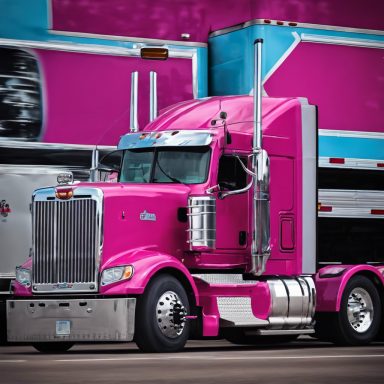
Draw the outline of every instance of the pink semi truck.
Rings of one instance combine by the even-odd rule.
[[[222,336],[235,343],[257,343],[264,338],[288,341],[306,333],[341,344],[362,345],[381,337],[384,281],[383,246],[377,239],[383,228],[382,172],[365,172],[364,167],[356,167],[353,189],[335,188],[334,181],[348,179],[343,168],[331,167],[325,173],[318,170],[317,108],[301,97],[261,97],[261,59],[262,39],[255,41],[255,69],[254,96],[217,96],[183,102],[167,108],[141,131],[137,131],[133,117],[132,132],[122,136],[113,160],[104,159],[102,167],[118,174],[117,183],[78,183],[37,190],[33,196],[33,253],[17,271],[13,287],[14,297],[7,301],[8,341],[29,342],[42,352],[66,351],[76,342],[93,341],[135,341],[141,350],[149,352],[172,352],[181,350],[189,338]],[[337,165],[342,159],[336,158],[329,161]],[[151,116],[156,117],[154,101]]]

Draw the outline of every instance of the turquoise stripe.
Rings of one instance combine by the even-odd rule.
[[[295,27],[282,27],[270,25],[255,25],[243,29],[214,37],[209,39],[210,49],[210,60],[209,64],[210,84],[210,91],[212,95],[248,94],[251,90],[253,86],[253,76],[252,72],[253,64],[253,42],[255,38],[264,38],[263,53],[263,61],[262,76],[264,78],[293,43],[295,39],[292,33],[296,31],[299,35],[303,33],[320,36],[344,37],[365,40],[374,40],[384,42],[384,35],[378,35],[315,29]]]
[[[347,137],[319,136],[319,157],[333,157],[348,158],[367,159],[384,160],[384,139],[359,138]]]

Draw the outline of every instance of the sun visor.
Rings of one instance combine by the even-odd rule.
[[[194,130],[172,130],[174,131],[130,133],[121,137],[118,147],[119,150],[140,148],[161,147],[193,146],[205,146],[210,145],[214,134],[208,131]]]

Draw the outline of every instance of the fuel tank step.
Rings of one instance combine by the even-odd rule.
[[[254,316],[252,309],[251,301],[251,297],[217,297],[217,302],[218,308],[220,315],[220,325],[224,327],[250,327],[265,326],[269,325],[269,321],[260,319]]]

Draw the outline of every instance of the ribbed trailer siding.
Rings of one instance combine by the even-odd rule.
[[[97,261],[99,254],[99,227],[97,209],[97,201],[89,198],[85,199],[72,199],[68,201],[35,201],[33,207],[33,223],[34,229],[33,238],[34,242],[33,263],[33,287],[46,284],[56,291],[61,288],[67,288],[64,284],[69,285],[71,289],[75,284],[81,286],[82,291],[91,286],[90,291],[95,290]],[[48,289],[33,289],[47,291]]]

